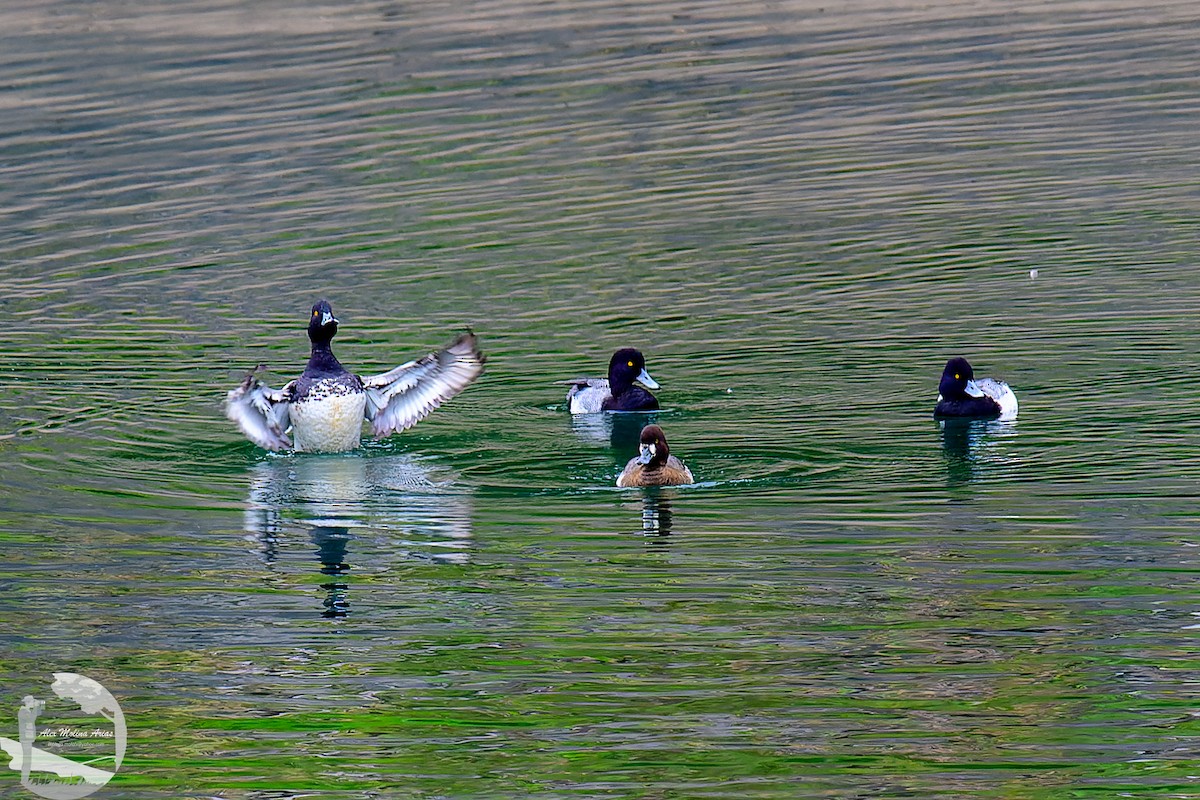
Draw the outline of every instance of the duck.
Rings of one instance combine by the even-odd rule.
[[[571,387],[566,395],[571,414],[587,414],[608,411],[653,411],[659,408],[658,400],[647,389],[657,390],[661,386],[647,373],[644,355],[635,348],[617,349],[610,360],[607,379],[583,378],[563,382]],[[638,387],[635,382],[643,385]]]
[[[330,349],[339,324],[329,302],[323,299],[313,304],[307,330],[311,346],[310,358],[301,376],[276,390],[258,380],[266,365],[260,364],[226,395],[225,413],[254,444],[274,452],[290,448],[298,452],[329,453],[352,451],[361,445],[363,420],[369,421],[377,439],[412,427],[442,404],[460,393],[482,373],[485,361],[474,334],[468,330],[443,349],[411,361],[379,375],[360,377],[344,367]]]
[[[655,424],[644,426],[640,435],[640,454],[629,461],[617,479],[616,486],[622,488],[654,486],[674,486],[694,483],[692,472],[676,457],[671,454],[663,429]]]
[[[939,386],[939,394],[934,412],[935,418],[969,418],[1011,420],[1016,418],[1018,411],[1018,402],[1015,394],[1007,383],[988,378],[975,381],[971,364],[964,357],[955,357],[948,361],[942,375]]]

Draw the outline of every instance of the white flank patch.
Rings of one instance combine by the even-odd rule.
[[[611,394],[609,390],[608,381],[603,379],[592,379],[592,384],[569,395],[569,409],[571,414],[589,414],[601,412],[603,403]]]

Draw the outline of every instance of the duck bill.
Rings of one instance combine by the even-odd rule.
[[[643,368],[635,380],[649,389],[656,390],[660,388],[660,385],[649,375],[647,371]]]
[[[646,465],[650,463],[654,458],[656,449],[653,444],[643,444],[640,448],[640,454],[637,460],[639,464]]]
[[[338,324],[338,320],[329,312],[323,312],[320,324],[322,327],[331,324]]]
[[[986,395],[973,380],[968,380],[965,389],[967,394],[972,397],[982,397]]]

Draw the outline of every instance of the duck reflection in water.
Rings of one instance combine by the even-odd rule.
[[[435,468],[426,460],[409,455],[355,456],[287,456],[271,458],[254,465],[243,525],[267,566],[274,569],[286,559],[284,546],[290,538],[305,534],[314,546],[320,573],[331,579],[321,584],[325,617],[342,617],[350,612],[351,548],[360,550],[359,561],[377,571],[402,560],[422,560],[437,563],[467,563],[471,532],[470,492],[453,483],[453,473]]]
[[[598,444],[608,444],[614,449],[623,452],[630,450],[637,451],[640,433],[644,426],[654,422],[656,415],[642,412],[610,412],[598,414],[574,415],[570,416],[570,424],[573,432],[581,441]]]
[[[951,419],[938,420],[949,485],[956,486],[979,480],[1013,467],[1019,463],[1018,458],[1009,451],[1008,443],[1017,433],[1015,422],[988,421],[976,419]]]
[[[631,498],[623,505],[632,506],[636,502],[641,508],[641,533],[646,536],[659,537],[667,537],[671,534],[673,525],[673,516],[672,505],[675,498],[675,491],[669,488],[655,487],[647,487],[641,490],[642,494],[636,501]]]

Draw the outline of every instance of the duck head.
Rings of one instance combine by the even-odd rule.
[[[657,469],[666,464],[670,453],[665,434],[659,425],[647,425],[642,429],[639,439],[640,454],[637,461],[651,470]]]
[[[610,361],[608,376],[611,391],[614,395],[622,393],[631,387],[635,381],[650,389],[656,389],[660,388],[658,383],[652,379],[646,370],[644,356],[639,350],[632,348],[624,348],[615,352]]]
[[[960,357],[956,357],[949,360],[945,368],[939,384],[939,392],[944,399],[951,400],[962,400],[968,397],[983,397],[984,393],[975,383],[973,379],[973,370],[967,359]]]
[[[330,304],[322,298],[312,308],[308,328],[308,335],[313,344],[328,344],[337,332],[338,321],[334,316]]]

